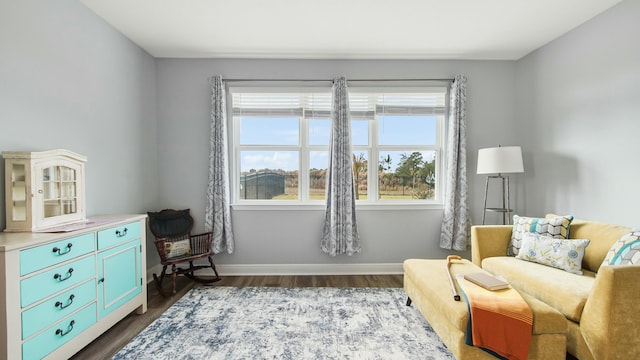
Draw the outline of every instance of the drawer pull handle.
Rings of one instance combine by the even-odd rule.
[[[74,320],[70,320],[72,321],[70,322],[67,330],[65,331],[61,329],[57,329],[55,333],[57,335],[64,336],[70,333],[73,329],[75,322]]]
[[[71,251],[72,243],[68,243],[66,247],[67,249],[66,251],[62,252],[62,249],[58,248],[59,247],[54,247],[52,250],[53,252],[58,254],[59,255],[63,255],[68,253]]]
[[[122,237],[126,236],[128,229],[126,228],[124,228],[123,231],[118,230],[117,229],[115,233],[117,237]]]
[[[72,305],[73,301],[73,299],[76,297],[72,294],[71,294],[68,300],[66,305],[59,301],[58,300],[55,304],[55,307],[59,307],[61,310],[66,308],[71,305]]]
[[[57,273],[54,275],[54,279],[59,280],[60,282],[68,279],[72,276],[73,270],[74,272],[73,268],[69,268],[69,269],[67,272],[66,278],[65,276],[63,279],[62,275],[61,275]]]

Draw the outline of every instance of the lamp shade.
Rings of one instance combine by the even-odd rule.
[[[477,174],[510,173],[520,173],[524,172],[521,148],[520,146],[507,146],[503,147],[498,147],[479,149],[478,153]]]

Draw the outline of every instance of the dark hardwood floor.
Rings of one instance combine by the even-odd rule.
[[[171,297],[164,297],[159,294],[153,282],[148,284],[148,311],[141,316],[134,313],[129,315],[74,356],[72,360],[88,359],[92,360],[101,359],[109,359],[120,349],[194,286],[201,286],[179,276],[177,284],[177,293]],[[211,286],[237,286],[242,287],[247,286],[270,287],[376,287],[381,288],[394,287],[399,288],[403,286],[403,275],[315,275],[311,276],[234,276],[226,277]]]

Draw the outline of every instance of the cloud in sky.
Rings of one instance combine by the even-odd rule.
[[[241,154],[241,172],[247,172],[252,169],[259,170],[267,168],[274,170],[279,170],[289,171],[298,170],[298,151],[243,151]]]

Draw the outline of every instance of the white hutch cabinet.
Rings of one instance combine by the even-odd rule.
[[[36,152],[2,152],[5,163],[6,232],[25,231],[36,231],[66,224],[86,222],[85,195],[84,181],[85,177],[84,166],[88,158],[67,150],[55,150]]]

